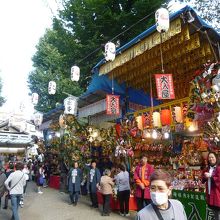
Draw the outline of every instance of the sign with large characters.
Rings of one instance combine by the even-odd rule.
[[[106,95],[106,114],[109,115],[119,115],[120,113],[120,96],[116,95]]]
[[[172,190],[172,198],[178,200],[183,204],[187,217],[188,220],[214,220],[214,214],[210,208],[206,205],[206,200],[205,193],[199,192],[195,192],[180,190]]]
[[[155,76],[157,91],[158,99],[175,99],[175,96],[173,82],[172,74],[155,74]]]

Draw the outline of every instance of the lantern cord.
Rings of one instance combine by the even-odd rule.
[[[116,38],[122,35],[126,32],[128,31],[139,23],[146,19],[152,15],[156,12],[156,10],[152,12],[141,19],[129,27],[119,34],[114,37],[109,41],[112,41],[116,39]]]
[[[153,101],[153,96],[152,83],[152,74],[150,74],[150,93],[151,107],[151,111],[150,116],[151,114],[151,121],[153,118],[153,110],[154,106]],[[152,128],[152,123],[150,123],[151,125]]]
[[[220,60],[220,46],[218,41],[217,43],[218,47],[218,52],[219,58]]]
[[[126,29],[122,32],[117,35],[108,41],[112,41],[114,40],[125,33],[138,24],[151,16],[156,12],[156,10],[152,12],[141,19],[139,20],[135,23]],[[103,45],[99,47],[90,53],[88,55],[77,62],[78,64],[80,63],[89,57],[93,54],[97,52],[104,47],[103,46]]]
[[[188,23],[196,29],[196,31],[197,31],[201,33],[206,35],[206,39],[207,38],[212,51],[215,58],[215,61],[218,62],[218,60],[217,56],[213,47],[213,44],[216,48],[216,44],[212,41],[211,40],[209,36],[208,35],[207,31],[202,28],[204,28],[203,24],[201,27],[199,27],[193,23],[191,22],[192,23]],[[218,43],[217,44],[218,46]]]
[[[114,73],[112,73],[112,95],[114,95]]]
[[[207,32],[206,30],[205,33],[205,34],[207,38],[212,51],[215,58],[215,61],[218,62],[218,59],[212,44]]]
[[[164,72],[164,64],[163,59],[162,46],[162,33],[160,33],[160,48],[161,62],[161,70],[163,74]]]

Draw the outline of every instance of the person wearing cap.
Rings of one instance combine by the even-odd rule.
[[[1,207],[1,199],[4,195],[6,191],[6,189],[4,183],[7,178],[6,177],[5,172],[4,174],[5,170],[3,167],[0,167],[0,209]]]
[[[171,187],[172,180],[171,175],[167,172],[160,170],[156,170],[150,177],[150,195],[152,202],[137,213],[137,215],[136,220],[187,220],[187,217],[183,206],[181,202],[177,200],[168,198],[171,196],[172,185]]]
[[[6,180],[10,175],[10,174],[14,172],[14,163],[12,162],[11,161],[8,165],[8,167],[5,173],[6,177]],[[7,192],[5,196],[5,204],[3,208],[3,209],[7,209],[8,207],[8,201],[10,198],[9,192],[7,189]]]

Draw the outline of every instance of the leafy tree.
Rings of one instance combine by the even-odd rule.
[[[113,42],[119,42],[123,45],[138,34],[154,23],[154,12],[165,0],[94,0],[62,0],[64,9],[60,11],[58,17],[53,19],[53,26],[51,30],[47,30],[45,34],[40,40],[37,46],[37,51],[33,58],[35,70],[29,74],[29,87],[32,92],[37,92],[40,96],[40,101],[37,107],[38,110],[45,111],[55,107],[56,102],[62,102],[64,97],[62,93],[64,87],[66,92],[76,95],[80,95],[87,87],[92,75],[91,71],[94,66],[103,56],[102,52],[106,43],[113,38]],[[75,64],[80,67],[81,75],[79,84],[70,82],[70,67]],[[50,97],[47,93],[47,85],[50,80],[55,80],[58,84],[58,91],[56,95]],[[125,32],[124,31],[133,24],[137,25]],[[140,20],[146,16],[146,19]]]
[[[77,83],[70,81],[70,70],[67,71],[65,65],[64,57],[53,44],[53,40],[56,41],[56,35],[55,31],[51,30],[47,30],[47,31],[44,37],[40,39],[40,41],[37,47],[37,51],[35,55],[34,55],[32,59],[34,64],[35,70],[30,73],[28,81],[30,90],[39,94],[40,96],[38,105],[36,107],[37,110],[42,111],[47,111],[55,108],[56,104],[61,102],[67,96],[63,92],[69,93],[73,95],[78,96],[82,93],[82,90]],[[55,95],[48,95],[48,84],[51,80],[55,81],[57,85],[57,90]],[[66,75],[68,71],[69,76]]]
[[[72,56],[75,62],[80,64],[83,76],[80,85],[85,89],[90,80],[92,67],[103,57],[102,53],[104,44],[119,34],[121,35],[113,40],[116,44],[117,40],[122,45],[124,44],[143,31],[148,27],[154,23],[154,11],[159,8],[161,4],[166,1],[160,0],[148,0],[150,1],[142,0],[92,0],[94,1],[86,0],[69,0],[64,2],[63,0],[64,10],[60,12],[60,18],[64,28],[70,33],[77,43],[77,57]],[[151,16],[136,25],[127,32],[120,34],[125,30],[147,15],[151,14]],[[88,57],[82,62],[83,57],[94,51],[101,46],[99,51]]]

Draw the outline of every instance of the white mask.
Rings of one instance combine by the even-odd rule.
[[[156,205],[160,205],[159,206],[164,204],[167,203],[168,199],[168,195],[167,192],[151,192],[150,194],[152,202]]]

